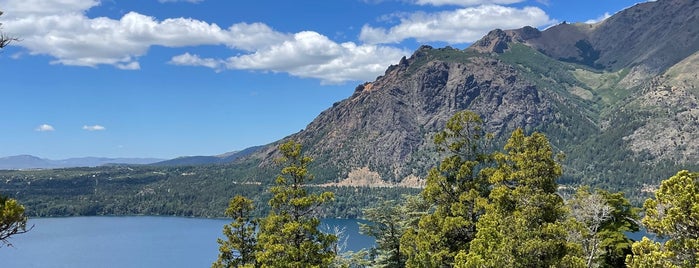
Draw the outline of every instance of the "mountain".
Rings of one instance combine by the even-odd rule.
[[[138,165],[154,163],[155,162],[162,161],[162,159],[148,158],[108,158],[94,157],[72,158],[60,160],[53,160],[41,158],[30,155],[18,155],[14,156],[4,157],[0,158],[0,169],[4,170],[11,169],[48,169],[57,168],[80,167],[92,167],[113,164],[134,164]]]
[[[457,111],[468,109],[482,115],[486,131],[495,133],[496,149],[516,127],[528,132],[539,131],[546,134],[554,147],[566,154],[564,182],[603,185],[614,188],[652,184],[680,169],[699,167],[699,84],[696,71],[699,66],[699,0],[660,0],[635,5],[597,24],[562,23],[542,31],[531,27],[512,30],[495,30],[465,49],[421,47],[410,57],[402,59],[374,81],[359,85],[351,96],[324,111],[303,130],[286,138],[302,142],[307,154],[315,159],[311,170],[322,180],[339,181],[355,170],[368,170],[379,174],[384,181],[395,182],[425,176],[428,169],[436,164],[440,158],[432,144],[432,136],[444,127],[446,120]],[[239,161],[269,165],[276,154],[275,143]]]
[[[239,158],[247,156],[253,153],[263,146],[255,146],[239,151],[235,151],[213,156],[188,156],[178,157],[178,158],[151,163],[150,165],[155,166],[186,166],[201,165],[222,164],[229,163],[233,162]]]

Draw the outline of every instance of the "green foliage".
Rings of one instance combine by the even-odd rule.
[[[632,206],[622,193],[612,193],[602,190],[598,190],[593,194],[588,187],[580,187],[572,198],[566,202],[571,215],[568,226],[570,240],[581,246],[582,255],[585,259],[586,267],[623,267],[626,255],[630,254],[633,241],[626,236],[626,232],[634,232],[639,230],[638,221],[638,209]]]
[[[627,267],[634,268],[678,268],[683,267],[673,263],[672,259],[677,259],[673,252],[664,249],[662,244],[651,240],[646,237],[643,237],[642,241],[636,242],[632,246],[632,255],[628,255],[626,261]],[[685,267],[691,268],[689,265]]]
[[[257,244],[255,234],[258,220],[251,217],[254,210],[253,200],[238,195],[231,199],[229,206],[225,212],[226,216],[233,218],[233,222],[224,226],[223,233],[227,240],[219,239],[217,241],[219,245],[219,253],[217,261],[211,267],[240,267],[246,265],[255,265],[255,255]]]
[[[307,167],[312,159],[301,154],[301,145],[290,141],[279,146],[282,157],[278,159],[279,163],[284,164],[281,173],[276,179],[276,185],[269,190],[273,195],[269,202],[271,210],[267,216],[261,219],[261,223],[257,238],[259,249],[256,253],[257,263],[262,267],[330,267],[337,253],[333,250],[333,246],[337,239],[334,235],[321,232],[318,228],[320,220],[313,214],[320,205],[332,200],[334,196],[332,192],[325,192],[318,194],[309,194],[304,186],[313,177],[308,174]]]
[[[456,62],[460,63],[469,62],[471,58],[479,55],[479,53],[466,50],[461,50],[450,47],[440,48],[435,49],[428,46],[422,46],[411,58],[412,62],[409,66],[408,70],[405,74],[405,76],[409,76],[415,73],[416,70],[429,63],[434,61],[451,62]]]
[[[393,200],[389,201],[385,201],[377,206],[368,208],[363,211],[364,219],[370,222],[369,224],[360,223],[360,232],[366,235],[373,236],[376,240],[376,260],[374,260],[372,267],[386,267],[390,268],[405,267],[406,261],[406,256],[402,253],[400,248],[402,236],[408,228],[417,227],[416,220],[426,213],[430,206],[420,196],[414,195],[404,196],[403,202],[399,203]]]
[[[401,249],[408,258],[406,265],[420,267],[451,266],[458,251],[467,250],[470,242],[476,234],[476,223],[483,212],[483,205],[488,194],[489,186],[487,179],[480,172],[488,162],[490,156],[483,152],[488,144],[488,138],[482,127],[482,121],[478,115],[470,111],[462,111],[454,115],[448,122],[444,130],[435,136],[435,143],[440,150],[448,153],[438,167],[431,169],[426,179],[426,186],[421,194],[426,201],[434,205],[434,210],[420,218],[417,228],[412,228],[405,233],[401,240]]]
[[[627,264],[632,267],[649,267],[649,265],[664,265],[656,267],[699,267],[699,173],[693,173],[683,170],[661,183],[660,187],[655,193],[655,199],[649,199],[644,203],[645,215],[642,221],[644,225],[649,231],[668,239],[662,244],[644,240],[633,244],[633,251],[634,255],[627,258]]]
[[[493,187],[486,208],[486,212],[479,220],[477,224],[478,231],[469,251],[460,252],[456,263],[458,267],[566,267],[579,265],[580,261],[573,256],[567,256],[569,249],[566,230],[564,225],[565,211],[562,198],[556,194],[557,186],[555,181],[561,174],[561,167],[553,158],[553,152],[544,134],[535,133],[528,137],[524,135],[522,130],[518,129],[514,132],[505,146],[506,153],[494,155],[499,166],[487,170]]]
[[[28,231],[26,224],[27,218],[24,212],[25,210],[23,206],[17,202],[17,200],[0,195],[0,248],[4,245],[11,246],[9,242],[9,238],[15,235],[25,233]]]

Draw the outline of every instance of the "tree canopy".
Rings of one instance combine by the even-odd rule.
[[[4,246],[12,246],[8,239],[15,235],[25,233],[32,228],[27,229],[27,216],[24,214],[25,208],[14,199],[0,195],[0,247]]]

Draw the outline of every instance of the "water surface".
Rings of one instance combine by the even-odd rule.
[[[15,247],[0,247],[0,266],[4,268],[45,267],[68,267],[72,268],[91,267],[209,267],[218,255],[218,245],[215,240],[221,236],[222,227],[231,220],[170,217],[140,217],[74,217],[29,219],[29,225],[34,225],[34,229],[27,233],[13,237],[10,241]],[[373,239],[359,234],[356,220],[331,219],[323,220],[323,224],[345,228],[348,237],[347,250],[356,250],[373,245]]]

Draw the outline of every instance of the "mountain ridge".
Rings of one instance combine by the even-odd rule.
[[[309,155],[316,159],[312,168],[324,180],[336,182],[345,179],[350,172],[367,168],[389,182],[398,182],[410,176],[424,177],[428,169],[436,164],[439,157],[432,144],[432,137],[455,111],[470,109],[483,116],[485,129],[496,134],[496,142],[501,141],[515,128],[522,128],[527,132],[539,131],[547,135],[556,149],[568,155],[564,180],[574,182],[588,181],[608,183],[618,177],[621,182],[636,175],[654,176],[641,179],[646,182],[665,175],[653,169],[660,163],[666,170],[699,164],[699,151],[694,151],[691,140],[699,140],[697,120],[693,120],[697,105],[696,75],[692,76],[699,48],[699,1],[660,0],[636,5],[595,24],[561,24],[542,31],[529,27],[512,30],[494,30],[466,49],[419,47],[411,57],[403,58],[375,80],[358,86],[353,94],[324,111],[303,130],[286,138],[301,142]],[[273,144],[250,156],[247,161],[261,161],[261,168],[269,165],[276,154]],[[669,134],[681,142],[651,142]],[[656,102],[658,93],[666,97],[664,102]],[[660,32],[666,39],[657,39]],[[635,54],[628,51],[645,51]]]
[[[164,159],[152,158],[118,158],[96,157],[82,157],[53,160],[30,155],[16,155],[14,156],[0,157],[0,170],[33,169],[49,169],[58,168],[81,167],[91,167],[115,164],[125,164],[140,165],[149,164],[163,160]]]

